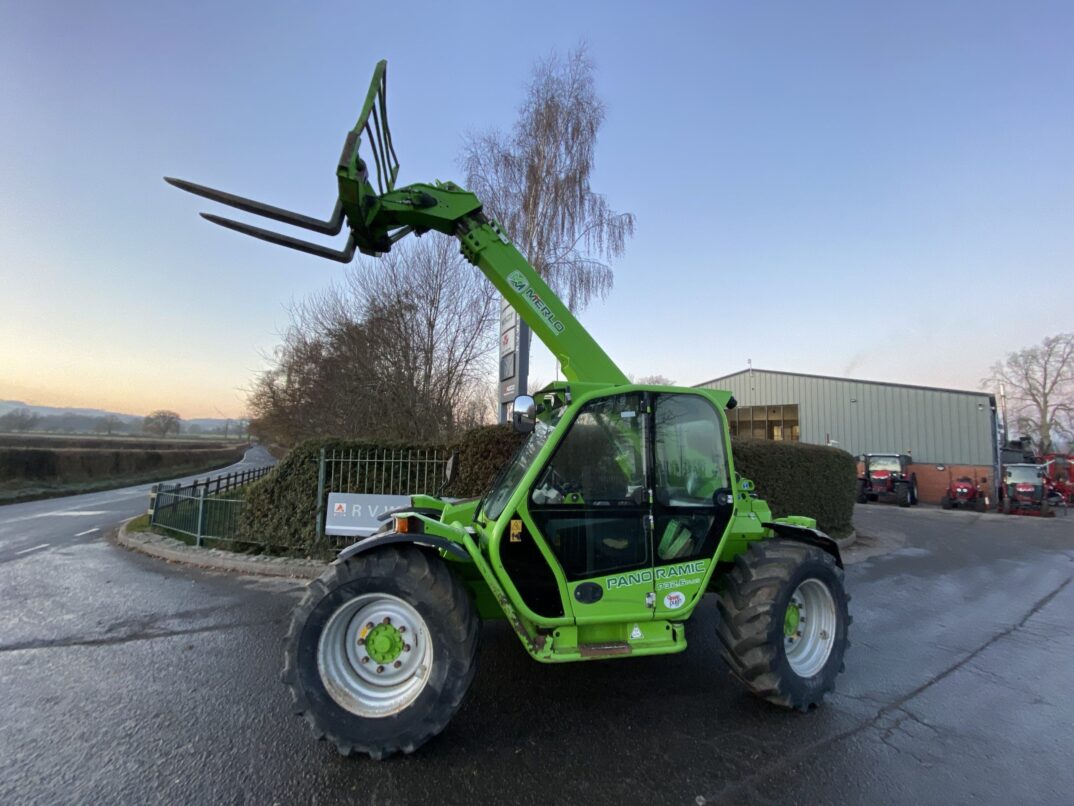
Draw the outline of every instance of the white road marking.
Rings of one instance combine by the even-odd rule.
[[[45,543],[36,546],[21,550],[16,552],[17,555],[20,555],[35,551],[46,548],[51,544]]]
[[[2,521],[0,523],[6,524],[48,517],[80,517],[110,514],[109,510],[55,510],[47,512],[13,518]]]
[[[80,537],[99,531],[100,527],[96,527],[79,533],[77,533],[73,536]]]

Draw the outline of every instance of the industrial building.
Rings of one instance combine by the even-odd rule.
[[[996,399],[988,393],[775,371],[752,368],[704,382],[699,387],[731,390],[739,405],[727,413],[732,435],[836,446],[856,456],[865,453],[906,453],[912,456],[921,501],[938,503],[951,477],[987,478],[993,490],[999,461]]]

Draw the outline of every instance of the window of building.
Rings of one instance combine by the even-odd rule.
[[[763,406],[739,406],[727,413],[731,435],[778,441],[800,441],[799,404],[782,404]]]

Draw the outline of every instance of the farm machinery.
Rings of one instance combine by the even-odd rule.
[[[1048,516],[1053,514],[1044,468],[1041,464],[1007,464],[1003,469],[1003,479],[1001,491],[1002,497],[1001,509],[1004,514],[1014,514]]]
[[[858,478],[859,486],[857,500],[859,504],[878,501],[893,501],[903,508],[918,504],[918,491],[916,475],[910,469],[913,460],[908,454],[876,453],[860,455],[859,459],[863,466],[863,472]]]
[[[1046,454],[1041,459],[1041,466],[1044,472],[1045,483],[1048,491],[1048,498],[1052,504],[1069,506],[1074,505],[1074,456],[1058,454]]]
[[[966,476],[961,476],[956,479],[951,479],[947,488],[941,500],[942,509],[962,508],[967,509],[973,509],[978,512],[983,512],[987,510],[989,505],[988,492],[988,479],[983,477],[976,483],[972,477]]]
[[[452,501],[430,494],[414,494],[409,505],[392,513],[381,531],[344,549],[325,573],[309,585],[290,622],[282,675],[297,713],[343,754],[363,753],[375,758],[413,751],[444,729],[463,701],[474,675],[480,619],[506,619],[527,654],[540,663],[599,661],[679,653],[687,647],[687,627],[706,591],[718,597],[720,651],[734,677],[749,691],[777,705],[804,711],[820,704],[842,669],[850,622],[839,547],[806,516],[774,517],[749,480],[736,473],[725,412],[736,405],[729,391],[633,384],[548,286],[474,194],[449,181],[396,186],[399,167],[387,122],[385,62],[378,63],[357,124],[347,135],[336,169],[338,198],[329,219],[317,219],[177,179],[167,182],[223,205],[326,235],[350,233],[342,251],[208,213],[207,220],[262,240],[339,262],[386,253],[406,234],[438,233],[458,240],[462,255],[479,268],[561,363],[565,379],[514,401],[511,420],[526,440],[480,499]]]

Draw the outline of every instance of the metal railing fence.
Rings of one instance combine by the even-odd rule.
[[[237,533],[245,501],[241,498],[223,498],[219,496],[265,475],[274,468],[267,466],[194,481],[188,484],[157,484],[151,489],[149,511],[151,524],[195,537],[195,544],[200,546],[204,538],[232,539]]]
[[[316,536],[319,544],[325,538],[324,526],[328,492],[394,495],[410,495],[420,492],[434,493],[440,486],[450,451],[443,448],[370,448],[366,449],[322,449],[319,458],[316,522]]]

